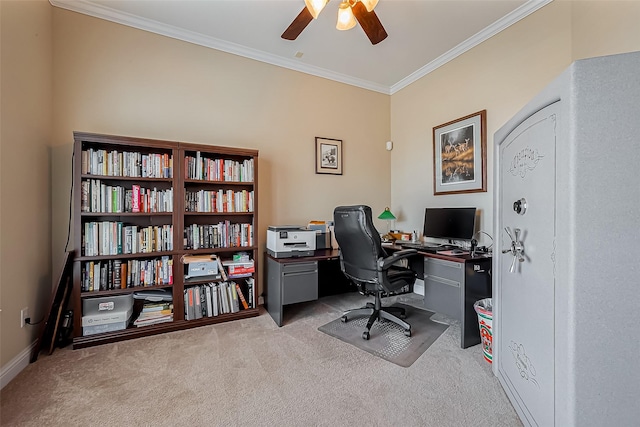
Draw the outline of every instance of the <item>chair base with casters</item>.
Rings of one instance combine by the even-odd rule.
[[[404,321],[406,317],[406,312],[404,308],[398,307],[383,307],[381,303],[381,291],[375,294],[375,303],[368,302],[365,307],[349,310],[344,313],[341,318],[342,322],[347,322],[350,318],[369,316],[369,319],[366,326],[366,330],[362,334],[362,338],[369,341],[370,335],[370,330],[375,321],[380,321],[385,320],[393,322],[403,328],[405,336],[410,337],[411,335],[411,325]]]
[[[341,269],[345,276],[357,285],[362,295],[375,295],[375,301],[361,308],[345,312],[341,318],[344,323],[354,316],[369,316],[366,329],[361,336],[367,341],[370,337],[370,329],[376,320],[388,320],[402,327],[406,336],[411,336],[411,326],[402,319],[406,317],[404,309],[393,307],[382,307],[381,300],[383,293],[394,293],[413,285],[416,279],[416,272],[401,265],[418,252],[414,249],[404,249],[388,255],[381,244],[380,235],[373,225],[371,207],[364,205],[341,206],[334,209],[334,227],[335,237],[340,247],[340,255]]]

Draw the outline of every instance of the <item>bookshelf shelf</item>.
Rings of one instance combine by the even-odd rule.
[[[254,182],[242,181],[230,181],[208,180],[186,179],[185,178],[184,183],[188,185],[191,184],[199,185],[204,184],[214,184],[220,186],[227,186],[225,185],[234,186],[248,186],[250,187],[254,185]]]
[[[82,217],[143,217],[166,216],[172,216],[172,212],[81,212]]]
[[[258,315],[257,300],[257,275],[232,279],[205,277],[184,279],[189,267],[182,263],[183,255],[211,255],[219,258],[219,264],[240,252],[248,254],[254,262],[257,272],[258,248],[253,236],[257,226],[257,150],[87,133],[74,132],[74,242],[75,252],[73,272],[74,349],[250,317]],[[138,291],[170,290],[172,299],[172,321],[136,327],[133,322],[144,309],[142,300],[135,299],[132,317],[127,320],[125,329],[84,335],[82,322],[84,304],[112,300]],[[221,303],[216,315],[208,310],[205,300],[206,290],[223,284],[230,289],[224,311]],[[187,196],[200,192],[206,194],[206,203],[218,203],[215,212],[187,212]],[[201,315],[194,319],[187,296],[197,294],[202,298]],[[250,303],[245,308],[238,292]],[[201,241],[204,228],[207,244]],[[147,287],[142,285],[145,274],[148,281]],[[199,176],[216,179],[193,179]],[[189,232],[189,245],[185,240]]]
[[[148,182],[155,182],[160,183],[167,182],[171,182],[174,180],[171,178],[164,178],[142,177],[120,176],[101,175],[85,174],[81,174],[81,179],[95,179],[107,181],[125,181]]]
[[[123,295],[130,294],[134,292],[142,291],[146,291],[156,289],[165,289],[170,288],[174,285],[156,285],[152,286],[139,286],[123,289],[116,289],[104,291],[82,291],[82,298],[89,298],[106,296],[117,295]]]
[[[166,256],[170,256],[174,255],[178,253],[177,251],[163,251],[161,252],[152,252],[142,253],[124,254],[110,255],[88,256],[80,256],[75,258],[76,261],[95,261],[121,259],[151,258]]]

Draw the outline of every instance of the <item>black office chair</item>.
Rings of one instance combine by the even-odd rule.
[[[411,336],[411,326],[403,320],[406,316],[405,309],[397,307],[382,307],[381,300],[382,294],[397,291],[408,285],[412,286],[416,278],[416,273],[408,268],[395,265],[398,261],[417,253],[416,249],[408,249],[399,251],[388,256],[381,244],[380,235],[373,224],[371,207],[363,205],[337,207],[334,211],[334,226],[335,236],[340,248],[340,262],[343,273],[358,286],[360,292],[366,295],[375,294],[375,303],[367,303],[365,307],[348,311],[343,314],[342,321],[346,323],[351,317],[364,316],[370,316],[362,338],[366,340],[370,339],[370,329],[376,320],[386,319],[402,327],[406,336]]]

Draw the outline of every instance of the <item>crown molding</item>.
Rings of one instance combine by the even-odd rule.
[[[49,0],[53,6],[102,19],[187,42],[233,54],[266,63],[358,87],[389,95],[389,87],[369,81],[356,78],[319,67],[301,63],[295,60],[270,54],[244,46],[197,33],[149,19],[145,19],[107,7],[83,0]]]
[[[402,89],[464,53],[546,5],[554,0],[531,0],[496,22],[401,80],[390,87],[303,63],[233,43],[179,28],[150,19],[145,19],[107,7],[84,0],[49,0],[53,6],[102,19],[187,42],[281,67],[350,85],[385,94],[391,95]]]
[[[490,26],[484,29],[434,60],[427,64],[390,87],[389,93],[393,94],[402,89],[464,53],[474,47],[485,41],[534,12],[553,1],[554,0],[530,0]]]

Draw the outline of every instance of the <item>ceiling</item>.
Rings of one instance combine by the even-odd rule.
[[[339,0],[331,0],[316,20],[312,21],[295,41],[283,40],[280,35],[304,7],[304,0],[50,0],[52,5],[234,54],[387,94],[392,94],[545,5],[552,0],[380,0],[374,11],[390,36],[376,46],[372,45],[359,25],[348,31],[340,31],[335,28]]]

